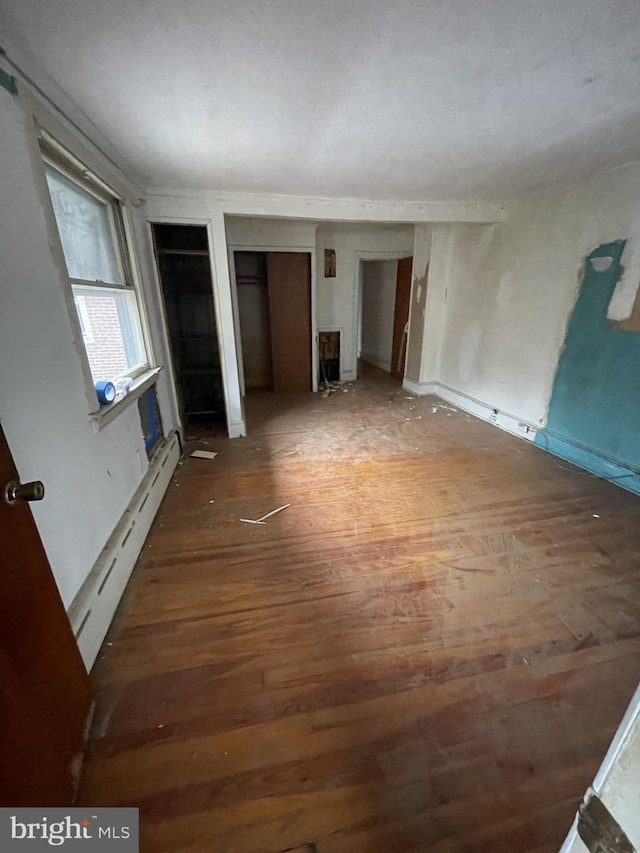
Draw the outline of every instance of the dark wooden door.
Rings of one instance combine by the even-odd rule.
[[[0,752],[2,767],[0,774],[0,806],[66,806],[72,802],[81,766],[85,732],[91,707],[90,683],[34,521],[28,503],[22,500],[6,501],[6,484],[18,481],[19,477],[3,432],[0,426],[0,637]]]
[[[301,252],[269,252],[267,256],[267,273],[272,354],[273,388],[274,392],[307,392],[312,390],[311,365],[311,303],[310,254]]]
[[[403,379],[405,366],[407,337],[406,329],[408,324],[411,289],[412,269],[413,258],[409,257],[398,260],[396,286],[395,307],[392,346],[391,375],[396,378]]]

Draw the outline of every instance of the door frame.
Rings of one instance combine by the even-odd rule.
[[[235,249],[228,247],[228,260],[231,285],[231,293],[234,328],[236,344],[236,356],[241,397],[245,398],[246,393],[243,350],[242,345],[238,295],[235,261]]]
[[[353,352],[352,356],[355,371],[357,377],[358,352],[360,347],[362,322],[363,272],[362,261],[378,261],[393,260],[397,261],[409,257],[414,257],[414,252],[407,254],[407,251],[365,251],[355,250],[354,255],[354,265],[355,269],[354,280],[353,315],[353,326],[354,330],[353,343]],[[408,353],[411,315],[411,305],[413,301],[414,277],[412,272],[412,277],[410,294],[409,329],[405,350],[405,369],[406,367],[406,354]],[[342,372],[342,349],[341,351],[341,374]]]
[[[640,716],[640,684],[636,689],[604,757],[603,761],[587,791],[591,789],[599,797],[610,773],[621,756],[628,739],[639,724]],[[559,853],[571,853],[579,839],[577,826],[578,822],[578,815],[577,812]],[[612,817],[616,818],[615,812]]]
[[[258,252],[266,254],[279,252],[294,253],[304,253],[310,255],[310,261],[311,267],[310,276],[311,336],[311,392],[318,392],[318,380],[316,368],[318,361],[318,336],[316,302],[317,283],[316,268],[316,251],[315,247],[259,245],[228,244],[228,257],[234,313],[234,321],[238,363],[238,367],[241,379],[241,391],[243,398],[245,394],[244,363],[240,330],[240,322],[238,306],[237,284],[234,254],[236,251],[243,252]]]
[[[153,234],[153,224],[167,224],[199,226],[206,227],[215,320],[222,373],[223,391],[225,406],[225,421],[231,438],[238,434],[230,431],[230,409],[228,396],[232,383],[228,373],[228,351],[225,347],[221,332],[220,321],[220,299],[219,284],[215,266],[213,224],[211,218],[158,215],[150,215],[145,221],[146,233],[151,252],[151,272],[161,314],[161,323],[159,328],[166,364],[170,366],[169,375],[174,408],[178,416],[179,432],[183,441],[186,435],[186,428],[181,409],[174,363],[172,353],[168,322],[160,273]],[[246,434],[246,417],[242,407],[242,435]],[[235,278],[231,286],[231,299],[233,307]],[[236,339],[235,359],[239,359],[238,350],[239,343]],[[234,333],[238,329],[234,321]],[[243,396],[242,392],[239,398],[242,404]]]
[[[161,335],[165,361],[169,368],[168,373],[170,386],[181,437],[183,442],[186,435],[186,425],[183,413],[178,390],[177,375],[174,362],[169,330],[163,287],[160,275],[159,260],[156,248],[153,228],[155,224],[193,225],[207,228],[207,234],[212,284],[212,290],[215,290],[214,269],[212,259],[212,244],[211,223],[209,219],[197,219],[181,217],[163,216],[155,216],[145,221],[147,237],[151,251],[153,283],[155,287],[161,316],[161,323],[158,330]],[[214,304],[216,328],[218,323],[217,314],[217,306],[214,293]],[[219,356],[222,362],[222,352]]]

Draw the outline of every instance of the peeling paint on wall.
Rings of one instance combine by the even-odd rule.
[[[418,278],[415,274],[415,255],[414,258],[414,273],[412,281],[412,288],[415,298],[417,309],[413,309],[410,314],[410,327],[408,349],[405,365],[405,376],[415,381],[419,376],[424,330],[425,308],[427,289],[427,271],[425,267],[424,275]]]
[[[12,95],[17,95],[18,91],[16,82],[15,78],[7,73],[4,69],[0,68],[0,86],[2,87]]]
[[[621,329],[607,318],[608,307],[623,270],[621,260],[626,240],[617,240],[600,246],[587,256],[578,298],[568,325],[564,347],[560,355],[550,402],[546,427],[537,433],[536,444],[630,490],[640,493],[640,443],[637,438],[640,421],[640,395],[638,391],[638,366],[640,362],[640,334]]]
[[[432,226],[424,224],[417,224],[414,230],[413,264],[412,269],[412,299],[409,317],[409,329],[405,367],[405,379],[414,382],[420,382],[421,372],[425,358],[423,349],[425,344],[425,327],[428,322],[425,313],[426,302],[431,298],[429,291],[431,284],[428,280],[432,238]]]
[[[624,269],[615,288],[606,314],[610,320],[623,322],[635,314],[640,312],[640,298],[639,294],[640,272],[640,226],[637,226],[628,238],[624,252]],[[637,324],[634,328],[640,328]]]

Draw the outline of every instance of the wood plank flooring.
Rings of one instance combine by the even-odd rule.
[[[640,498],[556,462],[543,452],[432,398],[413,398],[378,371],[369,370],[365,378],[322,400],[318,395],[258,395],[248,399],[250,438],[235,441],[203,435],[187,447],[219,451],[215,461],[186,458],[171,485],[93,674],[98,704],[80,797],[82,804],[140,806],[142,853],[205,851],[213,853],[368,853],[557,851],[638,682],[640,670]],[[243,524],[287,502],[291,507],[262,525]]]

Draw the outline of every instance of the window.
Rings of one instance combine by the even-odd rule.
[[[147,368],[147,361],[123,218],[123,212],[119,200],[85,172],[59,165],[45,156],[46,176],[67,268],[73,291],[74,301],[93,380],[115,380],[123,376],[135,376]]]
[[[83,296],[75,295],[74,297],[74,301],[80,324],[83,339],[85,343],[93,343],[93,335],[87,309],[85,300]]]

